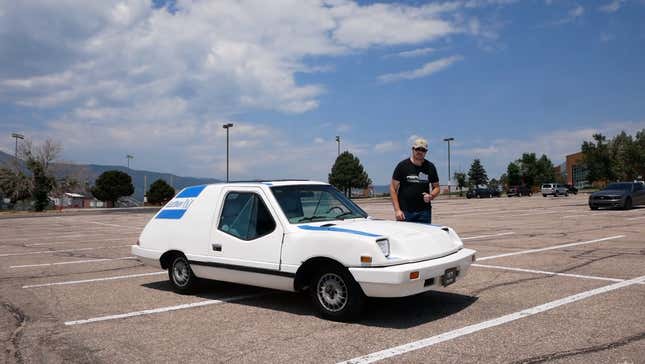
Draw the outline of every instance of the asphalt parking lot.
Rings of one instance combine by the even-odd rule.
[[[492,363],[645,363],[645,209],[590,211],[584,195],[554,198],[548,197],[437,200],[433,207],[433,223],[454,227],[467,247],[477,250],[478,261],[463,280],[443,289],[403,299],[371,299],[365,317],[356,323],[342,323],[320,320],[305,295],[209,281],[198,294],[188,296],[175,294],[167,281],[167,274],[142,265],[130,255],[130,245],[135,243],[140,230],[152,216],[151,212],[91,214],[50,214],[40,217],[0,217],[0,336],[4,345],[3,357],[8,363],[105,362],[243,362],[336,363],[341,362]],[[393,219],[391,204],[384,200],[357,201],[375,218]]]

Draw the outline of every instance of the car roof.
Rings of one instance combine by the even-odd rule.
[[[222,182],[210,184],[208,186],[214,186],[221,187],[230,185],[241,186],[262,186],[262,185],[271,187],[276,186],[308,185],[328,185],[328,183],[317,181],[294,179],[274,179],[272,180],[258,180],[238,181]],[[204,185],[197,185],[193,186],[187,186],[182,189],[187,189],[196,187],[207,186],[208,185]]]

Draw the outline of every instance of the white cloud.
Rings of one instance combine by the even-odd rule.
[[[407,58],[424,56],[425,55],[435,52],[434,48],[425,47],[427,48],[420,48],[408,51],[398,52],[400,53],[395,54],[395,56]]]
[[[612,13],[618,11],[625,2],[625,0],[614,0],[598,8],[601,12]]]
[[[375,152],[382,153],[389,152],[398,149],[398,145],[391,141],[386,141],[376,144],[375,144],[373,148]]]
[[[397,73],[385,74],[378,77],[379,81],[386,83],[398,81],[415,79],[428,76],[432,74],[440,71],[446,68],[452,64],[463,59],[461,56],[451,56],[427,63],[420,68],[410,71],[405,71]]]

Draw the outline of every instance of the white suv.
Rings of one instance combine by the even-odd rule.
[[[565,185],[561,184],[552,183],[548,183],[546,184],[542,184],[541,188],[541,192],[544,198],[548,195],[558,196],[561,195],[568,196],[568,189]]]

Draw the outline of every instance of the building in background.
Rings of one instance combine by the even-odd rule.
[[[590,185],[589,181],[587,180],[587,176],[588,172],[583,162],[583,152],[579,152],[566,156],[566,183],[573,185],[578,188],[583,188]]]

